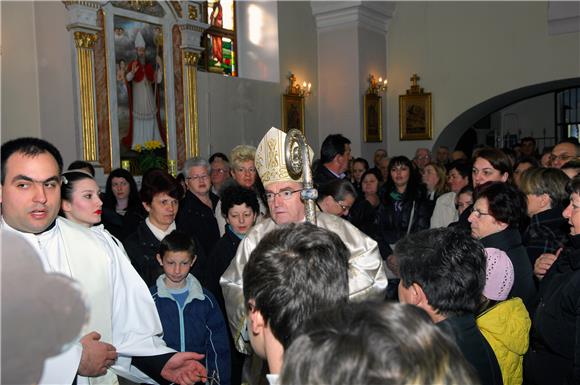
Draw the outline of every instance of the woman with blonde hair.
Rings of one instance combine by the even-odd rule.
[[[427,190],[427,197],[429,200],[434,202],[438,197],[449,191],[447,184],[446,173],[445,167],[433,162],[429,162],[424,168],[422,172],[422,181],[425,185]]]

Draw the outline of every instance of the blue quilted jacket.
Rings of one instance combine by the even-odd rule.
[[[163,338],[168,346],[178,351],[198,352],[205,355],[203,363],[207,370],[208,376],[219,377],[220,385],[230,385],[231,379],[230,355],[228,335],[224,318],[214,296],[207,290],[203,288],[199,282],[193,275],[189,274],[186,280],[186,284],[189,289],[189,294],[182,309],[167,288],[164,282],[165,274],[162,274],[150,289],[160,317],[164,333]]]

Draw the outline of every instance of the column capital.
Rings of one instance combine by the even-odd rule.
[[[183,50],[184,64],[188,66],[196,66],[200,56],[201,55],[197,52],[192,51],[188,50]]]
[[[181,48],[198,52],[204,51],[200,44],[203,33],[210,25],[196,21],[190,20],[185,21],[183,19],[177,24],[181,33]]]
[[[317,28],[319,32],[324,31],[329,31],[347,26],[352,27],[362,27],[378,33],[386,34],[391,19],[395,8],[395,3],[391,2],[342,1],[332,1],[326,2],[312,1],[311,4],[312,13],[315,18]]]
[[[81,48],[85,48],[92,49],[97,39],[97,34],[83,31],[74,31],[73,35],[75,42],[76,47]]]
[[[95,32],[100,30],[97,20],[97,13],[101,6],[101,1],[63,1],[64,4],[68,12],[68,22],[66,26],[67,30],[72,31],[76,31]]]

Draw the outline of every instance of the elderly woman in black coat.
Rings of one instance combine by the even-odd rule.
[[[526,218],[527,209],[526,196],[511,183],[497,182],[489,182],[477,188],[473,209],[468,219],[470,223],[472,236],[480,240],[485,247],[497,248],[505,252],[512,262],[514,269],[514,283],[509,297],[517,297],[521,298],[529,311],[532,307],[534,298],[536,294],[536,289],[533,278],[533,269],[520,235],[520,229]]]
[[[570,245],[561,252],[552,255],[553,264],[549,269],[540,283],[539,294],[539,305],[534,316],[529,350],[524,361],[524,373],[525,383],[534,385],[549,384],[580,384],[580,177],[575,177],[568,186],[570,194],[570,204],[563,210],[563,215],[568,221],[570,225]]]

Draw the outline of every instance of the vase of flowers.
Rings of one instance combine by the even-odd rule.
[[[136,152],[136,162],[141,174],[151,168],[160,168],[165,169],[167,166],[165,146],[159,141],[153,140],[151,141],[147,141],[142,145],[138,144],[133,147],[133,151]]]

